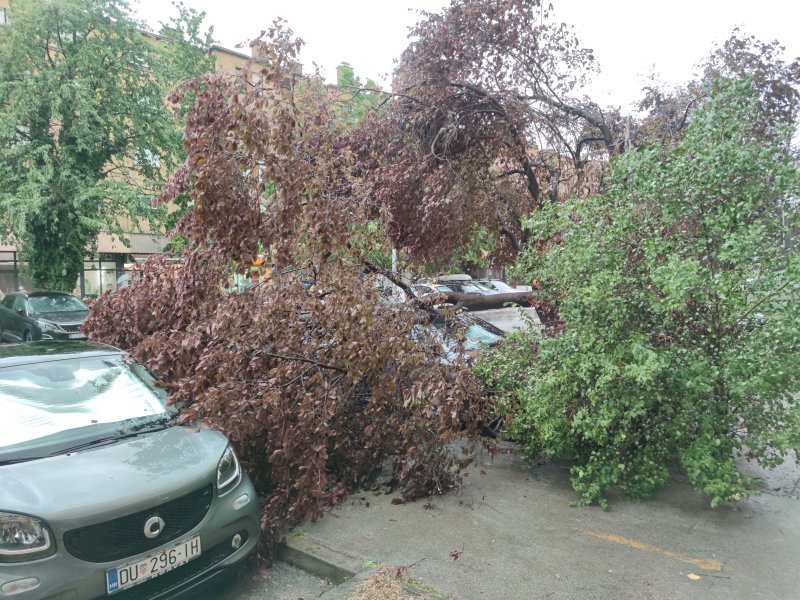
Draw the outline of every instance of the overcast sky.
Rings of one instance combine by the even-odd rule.
[[[602,70],[592,87],[592,97],[601,103],[626,105],[637,99],[649,73],[656,72],[666,83],[679,84],[691,78],[696,64],[709,53],[714,44],[724,41],[736,27],[765,41],[777,39],[786,45],[788,57],[800,57],[800,0],[673,0],[666,2],[637,0],[544,0],[553,5],[556,17],[572,25],[584,46],[594,49]],[[369,77],[388,87],[395,60],[407,45],[407,29],[418,20],[418,10],[437,12],[450,0],[183,0],[186,5],[207,13],[206,23],[214,26],[214,37],[221,45],[232,48],[237,44],[244,43],[242,51],[249,52],[247,41],[279,16],[288,20],[290,26],[306,43],[301,55],[306,72],[313,71],[312,63],[317,63],[328,80],[335,80],[335,66],[343,61],[349,62],[362,79]],[[155,27],[173,13],[168,0],[133,0],[139,16]]]

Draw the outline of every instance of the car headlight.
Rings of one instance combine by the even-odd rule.
[[[55,552],[55,547],[47,525],[42,521],[33,517],[14,513],[0,512],[0,563],[7,562],[16,562],[32,560],[49,556]]]
[[[236,486],[241,475],[241,467],[233,449],[229,444],[226,448],[217,466],[217,489],[221,495]]]
[[[56,324],[48,321],[42,320],[36,320],[37,326],[44,332],[52,332],[61,331],[61,328]]]

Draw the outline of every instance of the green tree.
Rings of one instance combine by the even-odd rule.
[[[73,289],[86,254],[93,251],[99,231],[120,232],[119,218],[127,215],[135,225],[142,220],[157,224],[164,212],[151,209],[150,200],[181,151],[181,132],[166,101],[170,88],[180,79],[211,67],[199,47],[191,42],[198,40],[198,14],[182,9],[175,23],[180,34],[169,43],[144,36],[124,0],[20,0],[14,3],[9,24],[0,29],[0,230],[19,247],[37,286],[69,290]]]
[[[800,259],[791,239],[797,232],[800,173],[789,149],[790,130],[782,129],[773,136],[760,135],[764,108],[749,79],[716,83],[708,103],[694,114],[684,140],[668,150],[657,147],[627,153],[614,162],[609,196],[551,206],[528,225],[563,240],[545,253],[527,252],[523,259],[526,275],[542,282],[544,299],[560,307],[560,332],[542,339],[517,339],[483,366],[484,375],[501,387],[518,409],[513,429],[530,453],[573,459],[572,482],[584,502],[605,503],[605,493],[615,485],[633,499],[646,497],[667,480],[669,467],[678,461],[694,487],[710,496],[713,505],[749,494],[749,481],[737,468],[736,456],[748,456],[769,467],[781,462],[788,452],[800,446]]]
[[[356,75],[353,68],[347,62],[341,62],[337,68],[337,80],[338,96],[337,100],[340,104],[340,116],[348,123],[355,124],[364,121],[368,111],[376,109],[382,100],[388,95],[380,91],[380,86],[373,80],[368,78],[366,82],[362,82],[360,77]]]

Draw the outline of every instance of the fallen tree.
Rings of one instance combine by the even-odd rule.
[[[366,213],[349,196],[350,155],[336,144],[342,131],[325,86],[307,86],[301,93],[286,86],[300,44],[278,23],[260,43],[262,55],[270,58],[257,87],[216,74],[195,80],[171,99],[178,102],[188,92],[197,98],[187,118],[185,138],[186,161],[171,178],[160,200],[190,199],[174,233],[189,240],[180,265],[162,258],[148,261],[137,284],[102,295],[84,326],[92,339],[121,346],[160,375],[174,402],[184,403],[183,420],[201,419],[228,434],[263,497],[263,527],[268,545],[279,542],[286,527],[323,514],[323,510],[378,472],[387,460],[393,469],[393,483],[407,497],[440,493],[457,483],[459,469],[449,443],[477,430],[485,412],[479,384],[460,360],[443,363],[441,345],[427,329],[426,318],[414,305],[381,305],[374,279],[358,249],[369,247]],[[248,265],[265,248],[273,267],[270,278],[242,293],[227,294],[222,288],[234,265]]]
[[[534,334],[512,336],[481,369],[501,401],[516,408],[509,419],[515,437],[525,444],[528,455],[570,459],[572,485],[581,495],[581,503],[606,504],[609,490],[617,486],[627,497],[643,500],[665,484],[676,464],[683,468],[693,488],[706,494],[711,505],[735,501],[759,489],[738,465],[744,457],[769,468],[797,457],[800,444],[800,256],[794,247],[800,216],[796,199],[800,193],[800,165],[788,142],[792,132],[781,125],[763,130],[768,108],[748,78],[736,81],[717,80],[707,103],[696,114],[681,141],[673,147],[653,147],[625,154],[614,166],[609,196],[553,205],[535,218],[538,229],[561,237],[563,242],[544,253],[527,252],[525,277],[541,281],[541,296],[558,308],[559,325]]]
[[[448,303],[453,304],[455,308],[461,308],[472,311],[502,308],[509,305],[513,305],[526,307],[531,306],[531,301],[533,292],[520,292],[506,293],[487,295],[474,294],[455,292],[450,292],[442,294]]]

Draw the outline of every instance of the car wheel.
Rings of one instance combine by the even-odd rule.
[[[23,337],[23,341],[25,342],[29,342],[33,341],[32,334],[29,332],[31,331],[25,331]]]

